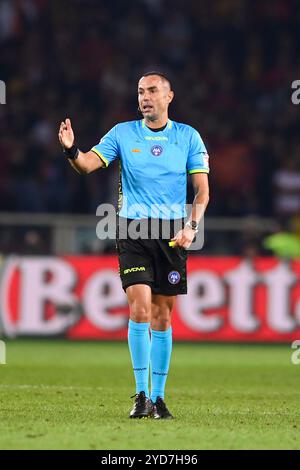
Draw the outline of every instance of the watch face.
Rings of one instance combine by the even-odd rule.
[[[191,221],[191,228],[195,230],[197,230],[198,226],[197,222],[195,221]]]

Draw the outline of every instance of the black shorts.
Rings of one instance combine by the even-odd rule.
[[[177,220],[175,225],[172,220],[169,226],[170,230],[170,237],[163,239],[162,220],[159,221],[159,236],[155,239],[149,237],[146,239],[139,238],[133,239],[128,236],[128,232],[124,233],[124,224],[120,230],[120,221],[125,222],[126,230],[131,220],[119,218],[119,222],[117,228],[117,249],[119,260],[119,271],[122,283],[122,287],[126,291],[127,287],[137,284],[145,284],[150,286],[153,294],[172,295],[187,294],[186,266],[187,254],[186,250],[180,247],[171,248],[169,245],[170,240],[179,229],[184,227],[184,219]],[[150,230],[149,219],[143,219],[148,225]]]

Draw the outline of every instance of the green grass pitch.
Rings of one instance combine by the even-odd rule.
[[[7,365],[0,365],[0,449],[156,449],[160,450],[209,449],[300,449],[300,413],[299,401],[300,379],[300,367],[291,363],[291,345],[228,345],[175,343],[166,393],[166,401],[176,419],[172,421],[130,420],[128,414],[133,401],[130,397],[135,391],[127,343],[118,343],[16,340],[7,342]]]

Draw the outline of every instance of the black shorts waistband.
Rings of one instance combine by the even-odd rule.
[[[117,231],[116,233],[117,239],[165,239],[169,240],[180,230],[184,227],[185,220],[184,218],[176,219],[157,219],[153,218],[137,219],[130,219],[119,216],[117,220]]]

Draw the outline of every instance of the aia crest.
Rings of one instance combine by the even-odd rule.
[[[180,279],[180,275],[178,271],[171,271],[168,275],[168,280],[170,283],[174,285],[175,284],[179,283]]]
[[[156,156],[160,156],[161,155],[163,151],[163,147],[159,145],[155,145],[151,147],[151,151],[152,155]]]

